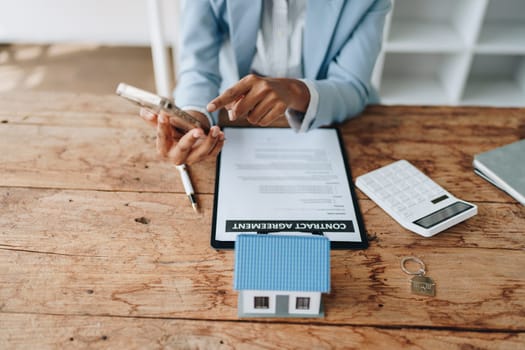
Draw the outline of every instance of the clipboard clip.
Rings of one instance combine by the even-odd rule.
[[[263,230],[261,231],[256,231],[257,234],[263,234],[280,233],[284,233],[289,231],[270,230]],[[324,236],[324,233],[321,231],[315,230],[311,230],[313,231],[293,231],[296,232],[305,233],[309,233],[313,235],[322,236]]]

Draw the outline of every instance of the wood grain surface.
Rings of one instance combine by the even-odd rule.
[[[525,336],[521,333],[510,333],[500,332],[482,333],[457,330],[397,329],[363,326],[336,326],[316,324],[297,324],[273,322],[223,322],[200,320],[180,320],[153,318],[135,318],[17,314],[9,314],[1,313],[0,318],[0,348],[17,347],[24,348],[29,343],[27,338],[31,338],[31,344],[38,344],[38,349],[77,348],[145,349],[151,348],[160,349],[328,349],[447,349],[454,350],[477,349],[520,349],[525,341]]]
[[[276,348],[339,348],[518,349],[525,345],[525,207],[472,173],[473,155],[525,137],[525,109],[371,106],[360,116],[340,126],[354,177],[398,159],[407,159],[456,196],[478,204],[479,215],[429,239],[403,229],[362,193],[356,190],[370,243],[368,250],[332,251],[332,291],[325,298],[326,317],[322,319],[237,319],[237,294],[233,289],[233,251],[217,251],[209,247],[216,163],[210,160],[190,168],[201,210],[197,215],[191,209],[174,167],[159,160],[154,150],[155,132],[137,117],[137,108],[114,96],[34,93],[0,95],[0,348]],[[399,262],[406,255],[416,255],[426,262],[428,273],[437,283],[437,297],[423,297],[410,294],[410,277],[400,270]]]

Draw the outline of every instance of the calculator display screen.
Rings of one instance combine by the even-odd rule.
[[[413,222],[415,224],[427,229],[448,219],[461,213],[466,211],[471,208],[474,208],[471,205],[458,201],[433,213],[428,215]]]

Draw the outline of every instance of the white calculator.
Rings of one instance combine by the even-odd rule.
[[[358,177],[356,181],[356,186],[384,210],[402,226],[425,237],[430,237],[477,214],[477,206],[456,198],[407,161],[400,160]]]

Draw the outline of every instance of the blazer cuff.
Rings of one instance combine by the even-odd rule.
[[[188,105],[190,106],[185,106],[180,109],[185,110],[191,110],[199,112],[205,115],[207,118],[209,122],[210,127],[215,125],[211,113],[206,110],[205,108],[194,106]]]
[[[310,101],[306,111],[306,113],[300,112],[290,108],[286,109],[285,115],[290,127],[297,132],[307,132],[312,124],[315,116],[317,113],[319,101],[319,94],[312,81],[304,79],[300,79],[307,87],[309,91],[310,97]]]

